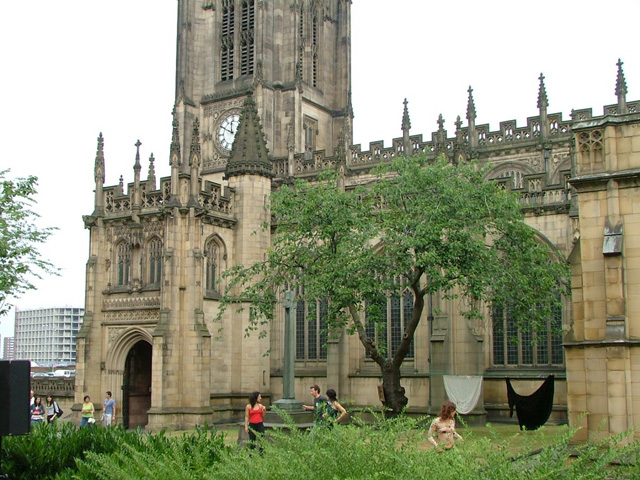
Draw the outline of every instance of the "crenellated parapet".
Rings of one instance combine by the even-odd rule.
[[[620,104],[614,104],[603,106],[603,116],[593,116],[591,108],[575,110],[572,111],[572,122],[581,122],[604,117],[610,115],[619,115],[623,113],[640,113],[640,100],[626,103],[627,112],[620,112]]]
[[[233,215],[233,194],[232,190],[217,183],[205,180],[204,186],[199,193],[198,203],[203,212],[213,220],[228,224]],[[160,188],[155,189],[155,178],[153,182],[145,181],[141,182],[141,205],[140,212],[141,216],[152,214],[157,215],[172,207],[168,201],[171,196],[171,177],[160,178]],[[103,189],[106,220],[131,215],[133,202],[134,183],[128,183],[126,193],[120,185],[110,186]],[[180,177],[188,177],[186,174]]]

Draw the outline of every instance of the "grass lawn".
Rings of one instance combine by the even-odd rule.
[[[507,442],[511,453],[515,456],[520,455],[553,443],[568,431],[566,425],[557,426],[555,425],[545,426],[536,431],[520,431],[518,424],[489,424],[485,426],[466,426],[458,427],[458,433],[467,441],[472,441],[484,438],[491,438],[497,445]],[[225,437],[225,445],[236,445],[238,438],[239,426],[235,424],[223,424],[215,426]],[[420,449],[427,450],[433,448],[427,439],[425,430],[424,442],[420,445]],[[166,432],[170,435],[178,435],[190,431]],[[465,446],[463,441],[459,446]]]

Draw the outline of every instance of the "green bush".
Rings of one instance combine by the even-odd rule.
[[[121,449],[111,454],[88,452],[85,459],[77,462],[77,472],[60,477],[56,480],[71,479],[94,479],[98,480],[159,478],[163,480],[180,479],[201,479],[204,472],[220,459],[226,449],[223,436],[214,429],[209,429],[205,424],[205,428],[198,428],[193,432],[179,436],[167,437],[164,433],[145,435],[144,440],[140,445],[133,444],[123,444]]]
[[[474,429],[462,427],[459,431],[465,439],[453,449],[439,455],[426,440],[426,421],[401,417],[389,420],[379,417],[370,425],[357,424],[315,429],[310,432],[301,431],[291,423],[281,430],[271,430],[260,441],[259,450],[239,446],[225,447],[223,435],[206,428],[178,436],[98,428],[76,430],[69,425],[55,429],[35,429],[30,437],[12,437],[7,439],[4,456],[10,478],[117,480],[155,478],[166,480],[203,479],[242,479],[279,480],[313,478],[355,480],[420,479],[424,478],[497,480],[544,479],[625,479],[640,478],[640,442],[625,443],[629,435],[611,436],[600,441],[576,445],[570,444],[575,431],[565,427],[561,435],[547,436],[544,428],[539,431],[519,433],[507,438],[490,429],[488,434],[474,435]]]
[[[173,454],[179,454],[188,467],[194,466],[200,469],[207,467],[218,458],[219,451],[224,448],[224,438],[214,430],[198,429],[194,432],[180,437],[168,437],[162,432],[158,434],[148,434],[141,430],[127,431],[120,426],[109,428],[94,427],[86,428],[78,428],[68,422],[55,425],[35,425],[29,435],[4,438],[2,445],[3,473],[12,479],[33,479],[108,478],[123,478],[118,476],[104,477],[92,472],[91,465],[100,463],[102,458],[111,458],[110,463],[116,463],[118,459],[128,459],[136,452],[156,458],[168,458]],[[91,463],[85,463],[90,457]],[[139,476],[130,478],[144,478]]]

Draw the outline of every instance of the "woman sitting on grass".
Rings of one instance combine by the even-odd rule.
[[[429,432],[428,440],[435,446],[439,454],[446,449],[450,449],[454,446],[456,438],[462,440],[462,437],[455,431],[455,423],[456,407],[454,403],[450,402],[446,402],[442,405],[440,415],[432,423]],[[437,442],[434,437],[437,436]]]

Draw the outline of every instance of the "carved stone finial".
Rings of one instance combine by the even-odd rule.
[[[617,64],[617,68],[618,66],[617,74],[616,89],[615,93],[618,98],[618,113],[621,114],[628,113],[628,109],[626,101],[627,87],[623,69],[622,68],[623,62],[619,58]]]
[[[140,172],[141,168],[140,159],[140,147],[142,144],[139,139],[138,139],[136,143],[135,142],[136,150],[136,154],[134,166],[134,171],[136,172]]]
[[[179,123],[174,110],[174,114],[172,124],[172,140],[170,146],[170,165],[176,167],[181,164],[180,143],[179,127]]]
[[[622,68],[624,62],[621,61],[621,59],[618,59],[617,66],[618,67],[617,74],[616,89],[615,94],[618,96],[622,95],[626,95],[627,91],[627,87],[623,69]]]
[[[149,158],[149,168],[148,173],[147,182],[151,187],[151,189],[155,189],[156,180],[155,173],[155,168],[154,164],[155,160],[153,153],[152,152]]]
[[[537,107],[540,109],[546,109],[548,106],[548,99],[546,89],[544,82],[544,75],[541,73],[539,77],[539,89]]]
[[[189,161],[189,165],[193,165],[194,163],[199,164],[200,155],[201,151],[200,139],[199,128],[199,117],[195,117],[193,124]]]
[[[462,124],[460,115],[458,115],[455,122],[456,130],[456,135],[460,132]]]
[[[444,127],[445,119],[444,119],[442,114],[439,114],[439,116],[437,122],[437,123],[439,127],[439,131],[443,131],[444,129]]]
[[[105,180],[105,171],[104,146],[104,141],[103,136],[101,131],[97,140],[97,150],[94,169],[94,178],[96,182],[100,184],[104,184]]]
[[[476,110],[473,95],[473,90],[471,86],[469,86],[468,91],[468,101],[466,118],[471,121],[475,121],[476,117]]]
[[[409,132],[411,125],[410,119],[408,111],[408,102],[406,98],[405,98],[403,103],[404,105],[402,124],[401,128],[403,132]]]

